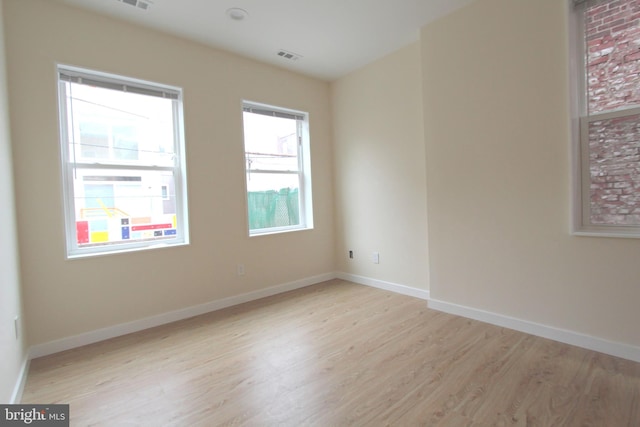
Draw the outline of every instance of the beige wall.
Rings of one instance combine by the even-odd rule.
[[[338,271],[416,288],[427,290],[427,239],[426,192],[420,65],[420,44],[416,42],[341,79],[332,84],[332,97],[334,132],[336,207],[336,255]],[[380,253],[380,264],[376,265],[371,261],[374,250]],[[348,250],[354,250],[354,260],[347,257]]]
[[[6,0],[5,17],[12,120],[19,233],[24,296],[31,346],[74,335],[333,271],[333,210],[330,96],[328,84],[174,37],[62,5],[48,0]],[[72,260],[65,260],[59,157],[55,64],[59,62],[182,87],[184,92],[191,240],[190,246]],[[241,103],[245,99],[310,112],[315,230],[247,238]],[[245,264],[246,276],[236,276],[236,263]]]
[[[19,315],[22,325],[22,310],[18,260],[18,248],[15,221],[12,167],[6,76],[4,38],[3,9],[3,1],[0,0],[0,207],[0,224],[2,224],[2,235],[0,239],[0,361],[0,403],[6,403],[10,401],[15,386],[23,363],[26,357],[24,334],[24,327],[20,326],[20,339],[15,339],[14,318]]]
[[[640,299],[640,265],[637,261],[640,240],[580,237],[570,235],[571,172],[567,34],[568,30],[567,2],[556,0],[517,1],[509,0],[480,0],[424,28],[421,35],[427,165],[431,297],[436,299],[586,334],[612,341],[638,346],[640,342],[638,307]]]

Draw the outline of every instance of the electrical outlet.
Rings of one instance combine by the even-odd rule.
[[[237,264],[237,274],[238,276],[242,276],[245,275],[245,268],[244,264]]]
[[[349,250],[348,255],[350,259],[353,259],[354,258],[353,251],[351,250]]]
[[[379,259],[379,252],[373,252],[372,259],[373,263],[378,264],[379,264],[380,260]]]

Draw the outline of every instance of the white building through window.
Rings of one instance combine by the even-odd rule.
[[[576,62],[575,79],[575,91],[576,107],[579,124],[576,130],[576,165],[579,165],[576,171],[576,200],[574,212],[574,229],[577,234],[598,235],[617,237],[640,237],[640,0],[573,0]]]
[[[250,235],[254,235],[313,228],[312,209],[308,114],[301,112],[260,104],[243,102],[243,118],[248,221]]]
[[[72,67],[59,66],[59,101],[61,129],[61,152],[67,244],[67,256],[72,257],[188,243],[187,202],[182,121],[182,96],[181,89]]]

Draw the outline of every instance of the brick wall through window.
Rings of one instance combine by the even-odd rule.
[[[589,112],[593,113],[612,110],[625,106],[640,104],[640,86],[638,78],[640,70],[640,0],[612,0],[588,9],[586,14],[587,60],[587,72],[589,103]]]
[[[585,16],[586,48],[587,109],[590,115],[607,112],[640,105],[640,0],[610,0],[587,9]],[[640,115],[590,121],[588,130],[589,146],[590,198],[590,223],[597,225],[619,225],[640,226]]]

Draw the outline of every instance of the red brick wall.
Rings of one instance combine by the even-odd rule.
[[[611,0],[587,10],[585,20],[586,28],[588,109],[591,114],[619,109],[623,107],[640,105],[640,0]],[[640,225],[640,115],[593,122],[589,125],[590,191],[591,222],[595,224]]]
[[[638,76],[640,72],[640,0],[612,0],[588,9],[586,15],[588,82],[589,104],[589,112],[592,113],[615,109],[632,104],[640,104],[640,86]]]
[[[640,115],[628,116],[628,117],[592,122],[589,128],[589,137],[591,185],[591,223],[596,224],[640,225]]]

